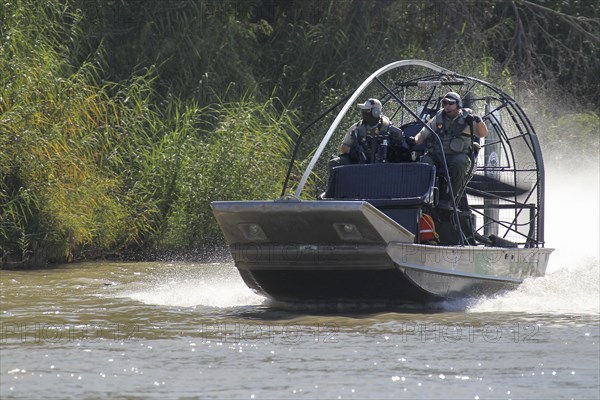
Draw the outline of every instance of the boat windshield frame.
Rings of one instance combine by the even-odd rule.
[[[341,122],[363,93],[373,84],[378,84],[384,89],[386,101],[394,100],[398,106],[395,115],[401,110],[411,115],[413,123],[419,123],[428,128],[437,136],[426,123],[425,114],[418,115],[396,94],[397,87],[388,88],[380,78],[385,74],[396,69],[407,67],[422,67],[432,71],[432,77],[439,76],[449,80],[445,82],[434,79],[428,80],[420,78],[404,82],[399,86],[440,86],[453,85],[455,80],[485,87],[489,93],[488,104],[497,99],[500,105],[486,109],[486,118],[503,136],[497,141],[504,157],[512,162],[512,169],[506,169],[514,174],[516,183],[518,173],[531,173],[535,180],[528,197],[524,199],[518,199],[516,195],[513,200],[487,193],[488,198],[495,198],[503,204],[499,207],[519,209],[513,221],[506,222],[488,215],[484,216],[489,223],[495,223],[522,236],[526,243],[525,247],[544,247],[544,195],[545,187],[544,166],[541,148],[532,124],[523,110],[512,97],[494,85],[479,79],[457,73],[425,60],[401,60],[383,66],[369,76],[349,95],[337,102],[318,118],[313,123],[332,112],[343,103],[342,107],[324,135],[319,145],[314,152],[296,188],[294,197],[300,198],[314,168]],[[535,164],[530,170],[517,168],[518,161],[511,147],[511,139],[523,138]],[[501,112],[506,112],[518,131],[516,136],[511,138],[503,130],[502,124],[495,115]],[[519,214],[526,210],[530,213],[529,232],[524,233],[517,227]],[[298,137],[282,193],[284,198],[289,178],[301,137]],[[476,171],[486,174],[495,172],[487,166],[477,166]],[[483,217],[483,211],[470,206],[473,212]],[[468,188],[471,194],[480,195],[476,189]],[[534,192],[538,198],[529,198]],[[534,206],[527,201],[535,201]],[[491,146],[495,143],[486,143]],[[455,205],[454,212],[458,211]]]

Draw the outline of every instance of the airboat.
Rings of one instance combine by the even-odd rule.
[[[495,294],[514,289],[526,279],[544,276],[552,248],[544,248],[544,165],[540,145],[532,124],[523,110],[511,96],[490,83],[454,72],[424,60],[403,60],[388,64],[373,73],[352,92],[315,119],[300,131],[280,199],[259,201],[214,201],[210,206],[227,242],[235,264],[247,286],[257,293],[278,302],[300,304],[349,304],[410,305]],[[335,155],[345,129],[360,118],[355,104],[369,98],[378,98],[393,124],[402,129],[405,139],[414,136],[441,107],[441,99],[448,90],[460,93],[465,107],[473,109],[487,125],[489,135],[480,140],[473,156],[472,176],[459,201],[452,201],[450,209],[438,207],[440,195],[448,185],[448,171],[418,161],[426,149],[423,145],[407,146],[411,159],[399,161],[392,160],[395,151],[385,138],[375,138],[387,156],[373,162],[337,166],[329,171],[326,161]],[[322,141],[307,139],[309,131],[321,132]],[[303,143],[309,145],[302,162]],[[423,223],[426,216],[433,226]]]

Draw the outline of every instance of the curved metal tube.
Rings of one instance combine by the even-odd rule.
[[[374,79],[387,72],[394,69],[407,66],[421,66],[439,72],[454,73],[433,63],[423,60],[401,60],[386,65],[376,71],[361,84],[350,97],[339,113],[330,127],[324,137],[312,158],[300,181],[295,193],[296,197],[300,198],[303,189],[316,163],[320,157],[331,137],[337,128],[342,119],[361,93],[372,83]]]

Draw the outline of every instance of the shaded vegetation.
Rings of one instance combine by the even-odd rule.
[[[222,240],[209,208],[210,200],[278,198],[298,128],[351,89],[375,68],[398,59],[421,58],[498,84],[522,100],[548,95],[571,105],[564,116],[540,109],[548,127],[540,136],[552,149],[578,141],[582,153],[597,157],[600,96],[600,4],[584,1],[461,1],[449,2],[378,0],[235,0],[119,0],[5,0],[0,8],[0,256],[3,265],[37,265],[95,256],[160,253],[169,250],[185,252]]]
[[[214,112],[215,122],[206,136],[188,141],[183,150],[184,163],[180,167],[177,179],[174,183],[178,190],[178,196],[173,205],[173,211],[169,218],[162,244],[173,250],[179,249],[186,251],[213,242],[221,236],[210,209],[208,201],[218,199],[239,200],[248,199],[277,198],[284,181],[286,169],[293,143],[285,128],[293,125],[293,115],[286,111],[280,113],[271,99],[263,104],[242,99],[234,103],[221,104]]]

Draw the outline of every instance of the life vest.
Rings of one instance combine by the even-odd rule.
[[[368,136],[373,137],[377,136],[382,132],[388,132],[390,128],[391,123],[389,119],[385,116],[381,116],[378,124],[370,128],[365,124],[361,121],[357,124],[355,128],[357,136],[360,141],[364,142]]]
[[[352,154],[354,158],[362,159],[362,162],[374,162],[375,152],[377,151],[376,138],[383,133],[390,133],[392,125],[389,119],[385,116],[381,116],[378,124],[373,126],[369,126],[361,121],[359,122],[353,127],[351,132],[355,139],[354,144],[357,146],[352,150],[356,153]],[[356,154],[359,152],[364,155]]]
[[[434,242],[439,243],[439,236],[435,230],[435,224],[432,218],[429,214],[423,213],[419,221],[419,240],[421,243],[426,242]]]
[[[452,120],[444,119],[443,110],[439,110],[436,114],[435,119],[435,130],[439,137],[442,143],[442,149],[445,154],[453,154],[464,153],[469,154],[472,150],[472,133],[469,129],[465,130],[468,126],[464,118],[472,112],[470,109],[464,108],[458,116]],[[433,142],[433,150],[435,154],[440,154],[439,143],[435,139]]]

